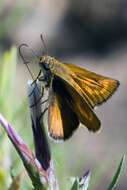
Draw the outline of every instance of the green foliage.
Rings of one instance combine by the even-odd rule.
[[[76,177],[72,186],[71,190],[79,190],[79,179],[77,178]]]
[[[17,49],[13,46],[10,51],[5,52],[0,58],[0,113],[1,113],[7,118],[9,122],[13,123],[17,128],[18,126],[18,131],[22,130],[23,125],[23,121],[24,122],[26,126],[29,125],[27,124],[25,115],[27,106],[26,99],[28,99],[23,97],[22,96],[20,104],[19,102],[17,96],[16,98],[15,89],[16,72],[17,58]],[[23,168],[20,161],[18,156],[13,148],[4,132],[3,132],[0,127],[0,190],[2,186],[2,190],[7,190],[7,188],[11,182],[12,181],[10,175],[10,168],[12,165],[16,177],[23,169]],[[26,176],[27,184],[25,180],[25,186],[28,190],[28,179]],[[28,131],[28,128],[26,127],[24,131],[24,133],[28,134],[28,132],[26,132],[26,128]],[[28,141],[29,143],[29,138]]]
[[[112,181],[109,186],[107,190],[113,190],[116,186],[119,178],[122,171],[125,159],[125,155],[124,155],[121,160],[119,164],[116,172],[112,180]]]
[[[71,188],[71,190],[87,190],[89,187],[90,177],[90,173],[88,173],[85,177],[84,175],[84,179],[82,184],[81,185],[81,181],[80,179],[75,177],[71,178],[71,180],[73,184]],[[122,171],[123,167],[124,167],[125,155],[124,155],[120,161],[120,162],[119,164],[116,172],[107,190],[113,190],[116,186],[118,182],[118,180]]]
[[[16,65],[17,53],[16,48],[13,47],[10,52],[5,52],[2,58],[0,58],[0,111],[5,114],[6,114],[7,118],[12,113],[10,105],[12,96],[13,88],[15,77]]]
[[[16,64],[17,52],[16,48],[13,47],[9,52],[4,53],[3,57],[0,58],[0,112],[4,114],[9,120],[11,120],[13,111],[10,105],[10,104],[12,101],[11,99],[13,95],[12,96],[13,89],[14,79],[16,68]],[[0,130],[0,161],[1,165],[0,170],[0,186],[2,186],[4,190],[4,188],[6,189],[9,179],[9,172],[11,160],[10,159],[10,150],[8,142],[6,137]],[[6,146],[6,150],[5,148]]]

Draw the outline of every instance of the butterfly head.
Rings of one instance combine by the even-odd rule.
[[[51,86],[50,85],[51,80],[54,68],[54,60],[56,60],[52,57],[47,55],[44,55],[40,57],[39,65],[42,71],[43,75],[44,81],[47,87]]]
[[[54,66],[54,61],[55,59],[53,57],[46,55],[42,56],[40,58],[39,64],[41,68],[43,71],[44,72],[46,72],[50,70],[51,72],[53,70]]]

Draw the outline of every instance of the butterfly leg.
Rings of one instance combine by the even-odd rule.
[[[42,77],[41,75],[38,79],[39,81],[44,82],[45,80],[45,76],[43,75]]]
[[[46,107],[41,114],[39,118],[40,121],[41,119],[44,115],[45,113],[48,109],[48,107]]]
[[[44,115],[45,113],[48,110],[48,100],[50,100],[47,98],[46,100],[43,101],[43,102],[41,102],[42,105],[45,104],[45,107],[43,108],[43,110],[39,118],[40,120]],[[46,103],[46,104],[45,103]]]
[[[41,95],[34,103],[35,104],[30,105],[30,109],[31,108],[37,105],[41,100],[44,94],[44,88],[42,86]],[[36,85],[33,90],[29,95],[29,98],[31,96],[33,92],[36,87]],[[39,104],[42,104],[44,103],[49,100],[47,99],[45,100],[44,101]]]
[[[36,84],[37,78],[39,80],[41,74],[41,70],[40,70],[37,76],[32,83],[32,86],[35,82]]]

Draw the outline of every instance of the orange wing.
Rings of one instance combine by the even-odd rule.
[[[100,121],[92,110],[95,106],[102,103],[108,99],[112,95],[119,85],[119,81],[103,76],[99,75],[95,73],[79,67],[72,64],[66,64],[59,62],[55,62],[55,69],[51,71],[54,77],[51,86],[51,92],[49,95],[50,99],[49,106],[49,130],[51,135],[56,137],[59,136],[64,138],[66,132],[68,138],[77,127],[74,123],[76,122],[69,121],[76,117],[78,122],[78,120],[88,128],[88,130],[95,132],[95,131],[99,130],[100,126]],[[72,128],[71,122],[74,124]],[[69,116],[73,115],[73,117]]]
[[[54,74],[55,75],[59,77],[63,80],[65,81],[71,86],[81,95],[91,108],[93,108],[97,105],[102,103],[108,99],[115,91],[117,88],[119,84],[120,83],[116,80],[103,76],[97,74],[93,72],[91,72],[83,68],[81,68],[72,64],[59,63],[56,68]]]
[[[84,96],[92,108],[96,107],[95,106],[100,104],[107,100],[115,91],[119,85],[119,83],[118,81],[105,76],[99,75],[93,72],[91,72],[83,68],[81,68],[72,64],[66,64],[66,65],[73,73],[72,77],[75,83],[77,83],[80,88],[81,88],[83,96]]]
[[[100,127],[100,121],[91,109],[87,103],[73,87],[69,84],[63,80],[58,77],[54,77],[50,91],[49,96],[49,101],[48,120],[49,132],[52,137],[56,139],[57,138],[61,138],[66,139],[71,136],[73,132],[78,126],[79,125],[79,121],[85,125],[89,130],[94,132],[97,131]]]

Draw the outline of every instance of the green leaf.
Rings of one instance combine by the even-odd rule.
[[[14,99],[14,93],[13,95],[14,87],[15,75],[16,71],[17,53],[17,49],[14,47],[12,47],[10,51],[5,52],[3,56],[0,59],[0,112],[7,116],[7,118],[11,118],[12,114],[12,109],[11,104],[11,102],[14,108],[14,103],[12,103],[12,99]]]
[[[10,51],[4,53],[4,55],[2,59],[1,61],[0,59],[0,68],[1,66],[0,75],[1,73],[0,80],[1,92],[1,96],[4,95],[8,94],[7,92],[11,90],[12,90],[13,85],[15,76],[16,65],[17,59],[16,61],[17,57],[17,49],[14,47],[12,47]]]
[[[2,113],[10,120],[8,121],[12,121],[12,118],[13,112],[15,109],[15,105],[16,99],[14,95],[14,86],[16,69],[17,57],[17,49],[14,47],[13,47],[8,51],[4,52],[4,54],[0,54],[0,113]],[[10,180],[10,176],[8,171],[10,168],[12,158],[10,155],[10,145],[5,134],[6,133],[0,133],[0,166],[1,164],[0,171],[0,188],[1,186],[3,190],[7,189],[8,184]],[[10,164],[5,164],[6,160]]]
[[[77,178],[75,178],[74,182],[71,188],[71,190],[79,190],[79,179]]]
[[[112,180],[112,181],[109,186],[107,190],[113,190],[116,186],[121,173],[125,159],[125,155],[124,155],[121,160],[118,167],[116,172]]]

